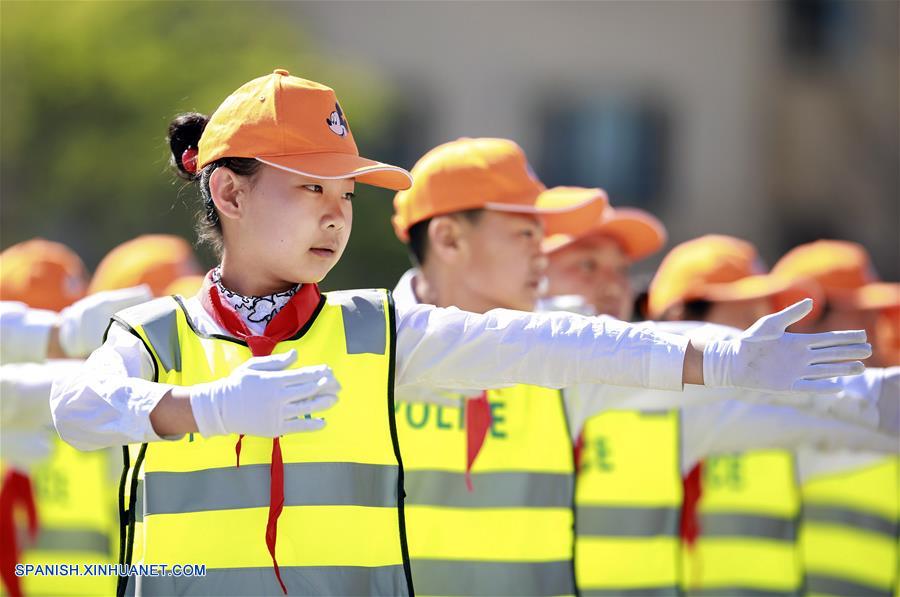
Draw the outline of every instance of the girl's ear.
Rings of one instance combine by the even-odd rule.
[[[243,200],[246,195],[244,191],[244,180],[227,167],[218,167],[211,173],[209,184],[211,197],[221,217],[232,219],[238,219],[242,216],[243,208]]]

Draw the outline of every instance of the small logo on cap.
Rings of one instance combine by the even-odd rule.
[[[335,104],[335,109],[326,120],[326,122],[331,131],[342,137],[346,136],[348,130],[348,126],[341,109],[338,103]]]

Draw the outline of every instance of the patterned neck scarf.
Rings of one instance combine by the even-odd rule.
[[[274,317],[289,301],[299,289],[300,285],[286,291],[264,296],[243,296],[224,287],[221,281],[221,266],[217,266],[212,273],[212,280],[216,285],[221,295],[235,310],[253,334],[262,335],[267,325]]]

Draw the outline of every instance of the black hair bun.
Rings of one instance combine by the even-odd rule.
[[[192,180],[198,178],[200,172],[191,172],[187,170],[182,162],[182,155],[186,149],[197,148],[202,134],[210,118],[200,113],[192,112],[178,115],[172,121],[169,126],[167,139],[172,153],[171,162],[180,177]]]

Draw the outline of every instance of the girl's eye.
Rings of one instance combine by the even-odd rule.
[[[524,238],[530,239],[535,237],[535,231],[531,229],[527,229],[520,231],[520,235]]]
[[[304,188],[312,192],[317,193],[322,193],[324,188],[320,185],[316,184],[311,184],[309,185],[304,185]]]
[[[355,193],[351,192],[347,192],[349,193],[345,193],[344,198],[349,201],[355,198]]]

